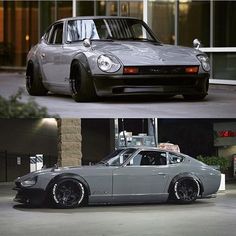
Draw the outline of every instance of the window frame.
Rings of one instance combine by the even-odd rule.
[[[139,150],[139,151],[134,153],[125,164],[126,167],[165,167],[169,165],[169,161],[168,152],[167,152],[163,150],[150,150],[152,149],[148,150],[142,149],[143,150]],[[131,160],[141,153],[142,152],[146,152],[165,153],[166,163],[167,164],[161,165],[131,165],[129,164]]]

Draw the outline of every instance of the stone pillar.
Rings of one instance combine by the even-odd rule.
[[[82,154],[81,147],[82,140],[81,131],[81,120],[79,119],[67,119],[61,118],[63,119],[58,119],[58,165],[61,166],[76,166],[81,165]]]

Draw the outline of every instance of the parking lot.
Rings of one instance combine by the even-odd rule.
[[[123,235],[145,235],[149,236],[153,235],[170,236],[168,235],[190,236],[197,236],[201,235],[210,236],[230,236],[235,235],[236,203],[236,184],[226,184],[226,192],[218,194],[217,198],[211,199],[199,200],[195,203],[190,205],[161,204],[149,205],[133,205],[111,206],[92,206],[75,209],[64,209],[34,208],[26,208],[13,202],[14,192],[12,189],[13,183],[8,184],[0,183],[0,235],[8,236],[55,235],[59,236],[72,235],[94,235],[98,236]]]
[[[165,118],[236,118],[236,108],[235,104],[236,98],[236,86],[233,86],[229,89],[223,89],[219,86],[210,86],[209,94],[204,101],[192,102],[183,100],[182,96],[178,96],[169,99],[147,98],[126,98],[118,99],[110,98],[99,100],[98,102],[82,103],[75,103],[73,99],[69,96],[50,94],[44,97],[34,97],[35,101],[41,105],[47,107],[50,114],[56,114],[62,117],[100,118],[135,117],[148,118],[152,117]],[[22,101],[27,101],[30,97],[25,89],[24,73],[4,73],[0,73],[0,95],[7,98],[11,95],[16,93],[19,88],[23,88],[24,90],[22,97]]]

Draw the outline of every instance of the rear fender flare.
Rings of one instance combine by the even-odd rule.
[[[185,172],[187,173],[182,173],[175,176],[172,180],[169,185],[168,192],[170,194],[172,190],[173,189],[176,182],[180,179],[185,178],[189,179],[193,179],[197,181],[200,187],[200,190],[199,195],[202,195],[203,191],[204,193],[204,188],[202,182],[197,176],[192,173],[191,173]]]

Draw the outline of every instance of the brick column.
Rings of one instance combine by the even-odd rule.
[[[81,133],[81,120],[79,119],[66,119],[62,118],[64,119],[58,119],[58,165],[61,166],[76,166],[81,165],[82,154],[81,149],[82,138]]]

